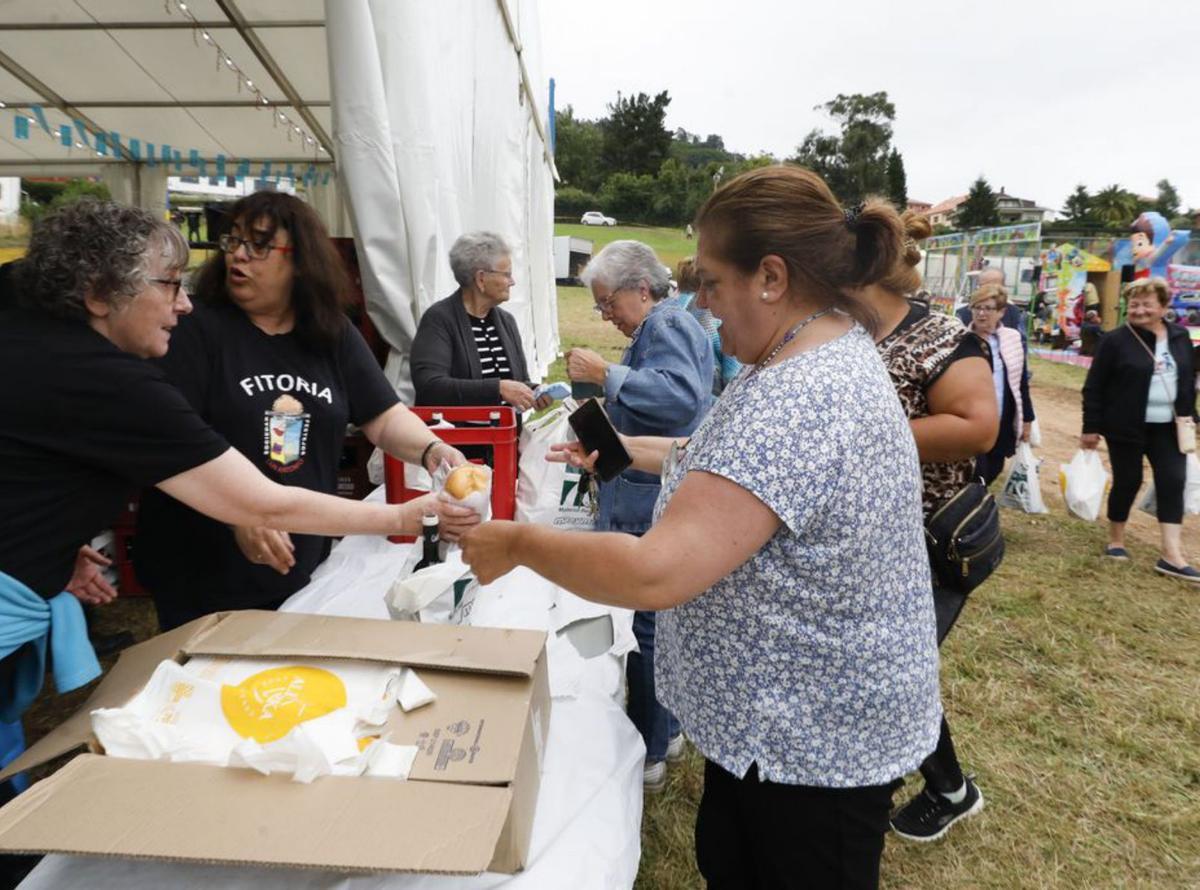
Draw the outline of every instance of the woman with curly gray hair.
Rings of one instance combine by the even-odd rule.
[[[546,396],[535,401],[516,320],[499,306],[508,300],[514,280],[511,249],[500,235],[483,231],[461,235],[449,252],[450,266],[459,288],[454,293],[429,307],[422,316],[411,348],[411,366],[416,404],[445,406],[510,404],[521,412],[531,407],[542,408],[552,401]]]
[[[223,523],[262,526],[314,534],[414,534],[420,529],[422,513],[434,507],[431,497],[396,506],[358,502],[271,482],[204,422],[148,358],[164,356],[179,318],[192,310],[183,276],[189,252],[175,229],[146,211],[87,199],[53,213],[36,226],[26,258],[7,279],[17,299],[1,299],[0,336],[0,412],[0,497],[6,509],[0,512],[0,708],[0,722],[14,722],[41,687],[48,638],[53,648],[57,687],[61,692],[92,680],[100,671],[88,642],[78,600],[101,601],[114,593],[99,577],[98,556],[84,546],[117,515],[130,491],[152,485]]]

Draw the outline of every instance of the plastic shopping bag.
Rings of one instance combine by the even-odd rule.
[[[388,775],[405,779],[417,750],[391,745],[384,737],[386,720],[395,708],[401,677],[399,666],[320,659],[298,661],[291,659],[262,660],[197,657],[181,665],[169,660],[161,662],[144,688],[123,707],[92,711],[92,729],[109,756],[202,763],[290,774],[295,781],[309,782],[321,775]]]
[[[1043,501],[1038,475],[1039,461],[1034,455],[1031,445],[1027,442],[1019,442],[1016,455],[1003,484],[1001,491],[996,499],[999,505],[1020,509],[1027,513],[1049,513]]]
[[[521,435],[515,515],[516,521],[543,524],[570,530],[590,530],[594,522],[581,471],[567,464],[547,461],[551,446],[572,441],[573,435],[567,418],[578,405],[568,398],[561,405],[523,428]]]
[[[1193,453],[1187,455],[1187,471],[1184,495],[1184,508],[1186,514],[1200,514],[1200,459]],[[1154,484],[1151,482],[1138,504],[1139,509],[1152,515],[1157,515],[1157,501]]]
[[[1094,449],[1079,449],[1070,462],[1061,468],[1059,478],[1061,489],[1069,511],[1082,519],[1093,521],[1098,518],[1108,484],[1109,476],[1102,463],[1098,451]]]

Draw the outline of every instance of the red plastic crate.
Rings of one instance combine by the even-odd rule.
[[[434,415],[438,415],[447,422],[457,424],[463,422],[491,423],[491,425],[432,429],[442,440],[454,446],[475,445],[490,446],[492,450],[492,517],[496,519],[510,519],[514,518],[518,455],[518,429],[516,411],[509,406],[473,406],[451,407],[420,406],[410,409],[428,424],[434,422]],[[404,463],[384,454],[385,491],[388,503],[403,503],[424,493],[407,488],[404,478]],[[414,536],[393,536],[388,539],[398,543],[415,541]]]

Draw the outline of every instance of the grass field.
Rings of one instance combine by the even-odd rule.
[[[642,241],[655,250],[661,260],[673,270],[681,259],[694,254],[695,240],[687,241],[683,229],[618,225],[610,227],[557,223],[555,227],[555,235],[568,235],[593,241],[593,255],[613,240],[630,239]]]

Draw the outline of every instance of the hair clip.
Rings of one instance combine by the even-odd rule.
[[[856,226],[858,218],[864,206],[861,202],[844,209],[844,220],[846,225],[853,230]]]

